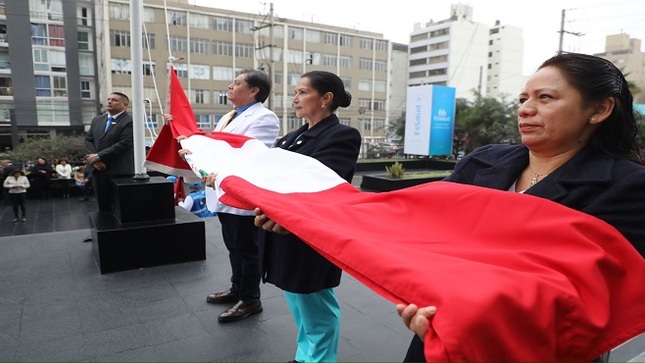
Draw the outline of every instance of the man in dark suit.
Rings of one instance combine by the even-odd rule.
[[[124,93],[114,92],[109,95],[105,106],[108,113],[94,117],[85,138],[85,146],[87,154],[84,161],[91,170],[93,188],[98,202],[99,212],[112,211],[112,197],[113,193],[110,179],[119,176],[132,176],[134,172],[133,130],[132,117],[126,110],[130,100]]]

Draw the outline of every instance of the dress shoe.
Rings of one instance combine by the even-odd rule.
[[[239,294],[235,293],[229,289],[221,292],[216,292],[212,293],[207,296],[207,302],[216,304],[225,303],[234,303],[239,301]]]
[[[219,315],[218,320],[221,323],[225,323],[238,321],[243,319],[251,315],[262,312],[263,310],[260,300],[249,303],[245,303],[239,300],[236,304]]]

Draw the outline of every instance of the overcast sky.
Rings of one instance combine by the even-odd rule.
[[[645,41],[645,0],[545,0],[541,1],[501,0],[464,0],[460,2],[473,6],[473,20],[491,26],[498,20],[502,23],[523,28],[524,44],[524,59],[523,74],[532,74],[539,64],[558,50],[562,9],[565,9],[566,19],[564,29],[569,32],[584,34],[580,36],[564,34],[563,50],[587,53],[598,53],[604,51],[605,36],[622,32]],[[264,2],[253,0],[231,0],[227,1],[203,0],[188,0],[192,4],[246,12],[261,16],[269,13],[269,4],[273,3],[274,15],[278,17],[346,27],[383,34],[385,38],[395,42],[407,44],[415,23],[426,23],[431,20],[438,21],[448,18],[451,4],[459,2],[427,0],[400,0],[396,1],[380,0],[278,0]]]

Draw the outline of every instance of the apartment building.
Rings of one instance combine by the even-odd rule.
[[[522,75],[524,44],[521,28],[507,25],[501,25],[498,20],[494,26],[490,28],[488,44],[489,48],[488,59],[488,73],[486,81],[486,96],[500,99],[503,95],[509,99],[515,99],[523,89],[528,78],[527,76]]]
[[[639,88],[640,92],[634,94],[634,103],[641,104],[645,104],[645,54],[641,50],[641,40],[636,38],[630,38],[629,34],[622,33],[607,36],[605,42],[605,52],[595,54],[595,55],[609,60],[615,64],[626,76],[627,81],[632,83]]]
[[[392,79],[392,53],[401,52],[380,34],[345,28],[275,17],[272,11],[262,15],[189,5],[188,0],[170,1],[144,0],[143,19],[144,29],[143,34],[144,93],[149,126],[158,128],[161,120],[160,114],[164,106],[170,56],[193,107],[198,124],[203,130],[210,130],[232,107],[226,100],[227,87],[239,69],[246,68],[264,69],[272,76],[274,84],[272,93],[266,104],[281,118],[281,134],[297,129],[304,121],[296,117],[292,105],[293,88],[302,73],[313,70],[326,70],[338,74],[354,98],[349,108],[336,110],[341,122],[359,129],[366,142],[384,140],[389,119],[403,110],[404,106],[399,104],[400,110],[388,108],[392,83],[405,83],[405,79]],[[101,90],[101,94],[108,92],[108,88],[131,94],[130,83],[130,47],[131,43],[129,1],[111,0],[97,0],[97,16],[106,26],[103,38],[105,61],[103,72],[111,75],[111,84]]]
[[[38,136],[54,136],[58,134],[84,133],[84,124],[102,109],[96,86],[98,81],[94,18],[93,13],[94,3],[90,0],[19,0],[0,0],[0,146],[3,150],[12,145],[12,128],[14,139]]]
[[[474,99],[475,91],[486,96],[486,83],[488,76],[489,26],[472,21],[473,8],[463,4],[453,4],[451,8],[451,16],[447,19],[436,22],[431,21],[423,25],[418,23],[414,25],[414,29],[410,36],[409,53],[408,86],[439,85],[456,87],[456,98]]]

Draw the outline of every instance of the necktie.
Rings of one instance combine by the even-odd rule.
[[[107,132],[111,125],[114,120],[115,119],[111,116],[109,116],[106,123],[104,131],[104,133]]]
[[[230,114],[230,118],[228,119],[226,123],[222,129],[229,125],[230,124],[232,120],[236,117],[237,113],[236,108],[229,113]]]

